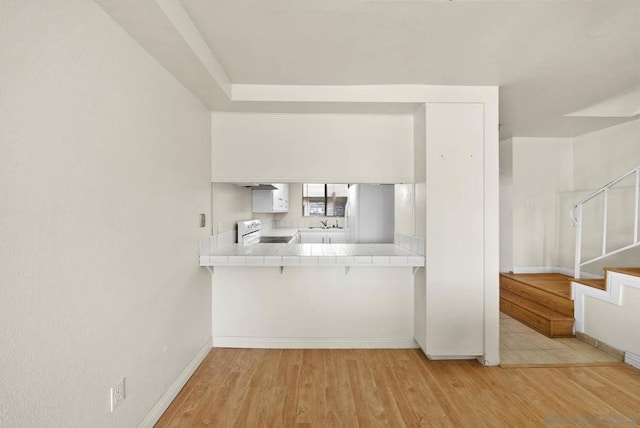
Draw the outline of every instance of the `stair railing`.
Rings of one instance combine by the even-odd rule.
[[[594,192],[579,201],[571,208],[570,213],[573,223],[576,228],[576,240],[574,270],[574,277],[579,280],[580,277],[581,267],[585,265],[638,246],[640,246],[638,231],[638,226],[640,195],[640,165],[630,171],[613,180]],[[635,197],[634,214],[633,243],[607,252],[607,231],[608,209],[608,195],[609,189],[621,181],[635,173]],[[581,261],[582,255],[583,210],[584,204],[601,194],[603,194],[602,246],[600,255],[585,261]]]

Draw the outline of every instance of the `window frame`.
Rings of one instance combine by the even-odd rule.
[[[302,183],[302,211],[302,216],[306,218],[307,217],[321,217],[333,218],[335,217],[343,219],[344,215],[327,215],[328,207],[328,184],[335,184],[333,183]],[[324,207],[324,214],[322,215],[308,214],[307,216],[305,213],[305,200],[315,199],[319,199],[321,198],[323,199]],[[304,188],[305,184],[322,184],[324,189],[323,191],[324,197],[316,196],[304,196]],[[350,184],[346,183],[347,189],[350,187]]]

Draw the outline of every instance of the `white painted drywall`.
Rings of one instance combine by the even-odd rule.
[[[3,2],[0,6],[0,207],[0,398],[0,427],[53,426],[136,426],[210,339],[210,280],[208,271],[198,267],[198,238],[209,234],[209,228],[199,228],[199,213],[210,214],[210,113],[93,2],[74,0]],[[109,411],[109,387],[125,376],[126,399],[112,415]]]
[[[428,103],[426,107],[426,257],[428,261],[426,271],[426,342],[425,353],[430,357],[479,356],[484,355],[484,285],[484,138],[483,133],[484,121],[483,104],[442,103],[436,104]]]
[[[414,188],[414,184],[396,184],[394,187],[394,210],[395,232],[413,237],[414,231]]]
[[[212,181],[233,182],[253,181],[284,182],[383,183],[413,182],[413,119],[411,115],[302,114],[216,113],[212,113]]]
[[[426,165],[426,105],[422,105],[414,114],[414,180],[415,186],[414,190],[415,198],[414,231],[415,235],[422,238],[426,238]]]
[[[511,138],[500,142],[499,149],[499,165],[500,201],[500,272],[510,272],[513,268],[513,143]]]
[[[584,329],[585,333],[618,349],[626,352],[630,352],[636,355],[640,355],[640,331],[637,327],[640,323],[640,288],[624,287],[621,306],[590,297],[586,297],[584,301],[585,324]]]
[[[426,221],[426,157],[425,153],[426,149],[426,105],[422,104],[414,114],[414,193],[414,209],[413,218],[414,224],[413,231],[414,235],[421,238],[425,239]],[[426,317],[426,279],[425,268],[419,268],[413,278],[414,292],[414,338],[423,350],[426,349],[426,328],[427,324]],[[426,263],[428,268],[429,262],[427,258]]]
[[[580,136],[574,139],[574,181],[576,190],[595,190],[624,173],[640,165],[640,119]]]
[[[494,365],[499,363],[498,289],[499,243],[498,117],[496,93],[476,103],[427,103],[414,113],[414,173],[415,177],[414,234],[426,238],[426,268],[418,270],[414,276],[414,337],[426,354],[433,358],[452,358],[477,355],[484,364]]]
[[[409,344],[413,342],[412,275],[411,268],[352,267],[347,274],[343,267],[285,267],[281,274],[279,266],[271,267],[215,267],[213,298],[213,325],[214,345],[233,342],[264,347],[276,342],[280,348],[286,343],[298,347],[322,347],[327,343],[342,343],[344,347],[358,347],[368,343]]]
[[[559,193],[573,189],[573,140],[569,138],[512,138],[512,179],[513,267],[517,269],[548,266],[558,266],[560,257],[558,253],[560,234],[558,223],[561,215],[559,208]],[[504,184],[508,179],[506,175],[501,179]]]

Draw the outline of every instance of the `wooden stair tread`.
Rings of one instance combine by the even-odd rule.
[[[634,276],[640,277],[640,268],[634,267],[605,267],[604,270],[607,271],[615,272],[624,274]]]
[[[594,288],[602,290],[606,290],[606,282],[605,278],[591,279],[582,279],[584,278],[576,279],[575,278],[571,281],[578,283]]]
[[[500,298],[508,301],[518,306],[522,307],[539,316],[548,320],[557,321],[563,321],[574,320],[573,317],[561,314],[535,302],[517,295],[507,290],[500,290]]]
[[[544,274],[524,274],[502,273],[500,275],[527,285],[561,297],[567,299],[571,300],[571,285],[570,283],[573,278],[563,274],[554,273]]]

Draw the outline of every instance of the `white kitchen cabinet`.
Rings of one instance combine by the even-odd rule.
[[[310,232],[300,232],[300,243],[304,244],[313,243],[324,243],[324,235],[320,233]]]
[[[277,188],[273,190],[252,190],[252,212],[257,213],[277,213],[288,212],[289,206],[289,185],[285,183],[277,183],[272,185]]]
[[[346,239],[344,230],[340,230],[332,231],[331,230],[326,234],[325,238],[329,241],[324,243],[336,244],[345,243],[346,243]]]
[[[318,229],[316,230],[300,231],[300,243],[310,243],[333,244],[344,243],[346,242],[344,230]]]

